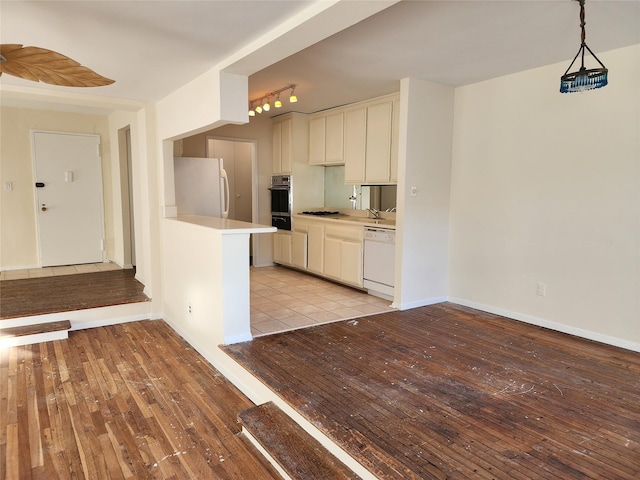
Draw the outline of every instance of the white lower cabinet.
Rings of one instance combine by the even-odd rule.
[[[273,237],[273,259],[275,263],[288,264],[292,264],[292,238],[290,233],[276,232]]]
[[[296,231],[291,232],[291,264],[296,267],[303,269],[307,269],[307,233]]]
[[[342,239],[331,237],[326,237],[324,244],[324,274],[335,279],[340,279],[341,273],[341,249]]]
[[[307,265],[309,271],[320,274],[324,274],[324,225],[317,223],[309,223],[308,228],[308,260]]]
[[[329,277],[348,284],[363,287],[363,227],[341,226],[327,225],[325,228],[324,247],[324,274]]]
[[[340,277],[344,282],[362,287],[363,285],[363,246],[362,242],[350,241],[342,241],[340,253],[341,253],[341,266]]]
[[[294,222],[294,229],[290,232],[277,231],[273,236],[274,262],[280,264],[293,266],[352,286],[363,287],[363,227],[351,225],[338,225],[323,222],[319,220],[308,221],[295,217]]]

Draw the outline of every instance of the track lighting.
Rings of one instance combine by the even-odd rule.
[[[292,84],[264,95],[263,96],[249,101],[249,116],[255,116],[256,114],[260,114],[264,111],[269,111],[271,107],[270,100],[271,97],[277,97],[273,105],[276,108],[280,108],[283,106],[280,97],[281,93],[287,90],[291,90],[289,98],[289,103],[294,103],[298,101],[297,97],[294,92],[296,85]]]

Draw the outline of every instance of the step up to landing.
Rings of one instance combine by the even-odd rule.
[[[272,402],[268,402],[241,412],[238,416],[244,432],[253,443],[267,456],[286,479],[300,480],[307,479],[357,479],[361,478],[354,473],[292,419],[281,410]]]
[[[58,321],[35,324],[5,328],[0,327],[0,347],[21,346],[48,341],[64,339],[68,338],[68,332],[71,328],[71,323],[67,320],[62,321]]]

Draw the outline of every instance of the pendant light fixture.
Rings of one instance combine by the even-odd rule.
[[[289,100],[290,103],[296,103],[298,100],[294,93],[296,85],[295,84],[291,84],[284,87],[266,94],[261,97],[253,99],[249,101],[249,107],[248,116],[256,116],[256,114],[260,114],[264,111],[269,111],[271,107],[270,100],[271,96],[276,98],[273,106],[276,108],[280,108],[283,106],[280,97],[281,93],[291,89]]]
[[[585,0],[575,0],[580,3],[581,39],[581,45],[575,57],[561,78],[560,92],[565,93],[578,92],[600,88],[608,85],[608,70],[586,44],[585,21],[585,7],[584,9]],[[585,49],[591,54],[596,61],[600,64],[600,68],[587,69],[584,65]],[[579,70],[575,72],[568,73],[579,56],[581,56],[581,66]]]

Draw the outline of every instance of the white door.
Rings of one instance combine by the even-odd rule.
[[[207,156],[211,158],[221,158],[228,176],[230,193],[229,198],[229,213],[228,218],[252,223],[252,166],[253,144],[249,142],[216,139],[208,138]]]
[[[103,261],[103,212],[101,159],[99,154],[100,138],[96,135],[82,135],[47,132],[33,132],[34,161],[40,258],[42,267],[51,266],[90,263],[98,263]]]

